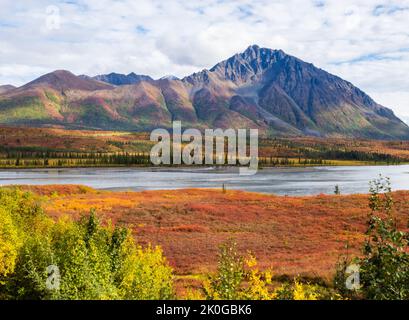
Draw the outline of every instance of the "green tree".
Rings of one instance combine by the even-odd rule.
[[[390,179],[381,177],[371,182],[369,204],[371,211],[369,216],[367,233],[368,237],[364,245],[363,252],[364,256],[358,262],[361,268],[361,276],[362,290],[366,297],[370,299],[409,299],[409,262],[408,245],[409,233],[399,230],[394,214],[394,202],[392,196]]]
[[[205,289],[206,293],[208,299],[213,299],[234,300],[240,298],[240,287],[244,279],[245,274],[243,258],[238,254],[237,245],[233,240],[230,240],[220,246],[219,260],[217,273],[209,278],[208,283]]]
[[[390,180],[381,176],[377,179],[373,180],[370,184],[370,194],[369,201],[370,213],[368,217],[367,228],[367,239],[364,244],[362,257],[358,257],[351,260],[351,262],[360,266],[360,284],[361,288],[358,292],[358,297],[377,300],[402,299],[409,299],[409,249],[408,245],[409,233],[406,231],[399,230],[397,222],[394,215],[394,203],[392,195]],[[344,268],[338,271],[336,278],[339,286],[343,285],[342,281],[346,278],[345,273],[345,268],[349,263],[343,262]]]

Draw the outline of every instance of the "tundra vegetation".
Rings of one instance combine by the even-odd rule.
[[[111,222],[108,216],[93,209],[76,208],[77,214],[53,216],[47,208],[47,204],[60,197],[45,187],[35,187],[30,191],[23,187],[7,187],[0,190],[0,299],[60,299],[64,300],[101,299],[219,299],[264,300],[281,299],[290,300],[347,299],[409,299],[409,255],[408,244],[409,234],[406,227],[402,227],[402,219],[407,219],[407,215],[398,214],[389,181],[381,177],[371,182],[366,229],[360,252],[345,253],[333,267],[332,279],[306,277],[299,275],[285,277],[277,273],[275,269],[262,267],[254,253],[243,251],[235,239],[234,232],[228,232],[230,238],[220,244],[216,268],[196,275],[178,275],[159,246],[154,246],[133,233],[132,227],[119,221]],[[352,263],[360,266],[360,286],[351,291],[344,284],[349,276],[347,268]],[[83,187],[67,187],[66,194],[81,193],[88,197],[94,190]],[[50,266],[58,267],[58,286],[50,286]],[[157,238],[166,230],[166,223],[158,214],[155,219],[158,225]],[[180,281],[183,277],[198,280],[180,289]],[[204,232],[207,230],[186,227],[175,232]],[[223,197],[229,196],[230,191],[223,191]],[[148,216],[154,216],[156,212],[147,212]],[[151,197],[150,193],[145,193],[145,197]]]
[[[172,270],[168,265],[159,247],[151,247],[143,248],[136,244],[126,228],[116,228],[110,225],[102,226],[93,212],[76,222],[64,217],[56,222],[45,215],[35,195],[16,189],[1,189],[0,194],[0,209],[2,221],[0,228],[0,298],[5,299],[123,299],[169,299],[173,297]],[[48,266],[58,266],[61,279],[59,287],[50,289],[47,285],[47,281],[50,276],[47,271]]]

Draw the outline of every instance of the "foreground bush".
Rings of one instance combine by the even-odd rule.
[[[5,277],[14,272],[19,253],[24,240],[25,231],[26,231],[37,225],[37,220],[43,218],[41,209],[37,201],[33,195],[21,191],[17,189],[12,190],[8,189],[0,189],[0,284],[3,282]]]
[[[66,219],[55,222],[45,216],[33,195],[16,189],[0,190],[0,213],[2,221],[0,237],[0,255],[2,259],[0,265],[0,296],[4,299],[99,299],[168,299],[173,297],[173,288],[172,271],[165,259],[160,248],[143,248],[135,244],[129,229],[101,226],[94,212],[77,222]]]
[[[334,291],[324,287],[301,282],[295,278],[293,282],[284,283],[280,285],[274,284],[271,271],[260,271],[257,266],[257,259],[249,254],[246,259],[238,254],[235,242],[229,241],[220,247],[218,269],[217,273],[210,275],[207,281],[205,281],[203,290],[205,294],[205,298],[211,300],[219,299],[226,300],[307,300],[330,299],[341,299],[341,296]],[[199,295],[189,294],[197,299]]]
[[[335,280],[336,285],[343,294],[356,298],[360,298],[380,300],[396,300],[409,299],[409,232],[399,229],[394,214],[394,202],[392,196],[391,187],[389,179],[381,177],[371,182],[369,204],[371,211],[368,218],[367,227],[367,238],[362,249],[362,256],[351,259],[344,258],[343,262],[337,273]],[[351,262],[359,267],[359,287],[353,292],[346,292],[345,287],[345,281],[347,277],[346,268]]]
[[[0,207],[0,266],[0,276],[2,277],[6,276],[14,271],[15,265],[17,258],[20,244],[19,243],[18,230],[10,216],[9,212],[7,212],[4,208]]]

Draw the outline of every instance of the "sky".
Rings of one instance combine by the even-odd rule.
[[[409,121],[409,0],[237,0],[86,0],[63,0],[59,1],[35,0],[0,0],[0,84],[21,85],[43,74],[60,69],[69,70],[76,74],[96,75],[113,72],[146,74],[156,78],[168,75],[182,77],[214,65],[253,44],[274,49],[281,49],[288,53],[350,81],[370,95],[378,102],[394,110],[397,115]]]

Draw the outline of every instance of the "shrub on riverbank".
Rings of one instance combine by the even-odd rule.
[[[362,248],[362,256],[351,259],[344,258],[344,267],[339,269],[335,279],[335,283],[340,291],[345,291],[345,281],[348,277],[348,264],[355,264],[359,269],[359,283],[357,283],[354,291],[347,293],[350,297],[379,300],[405,300],[409,299],[409,233],[406,228],[399,228],[395,213],[394,202],[389,179],[381,177],[373,180],[370,185],[370,193],[369,204],[370,212],[367,223],[367,238]]]

